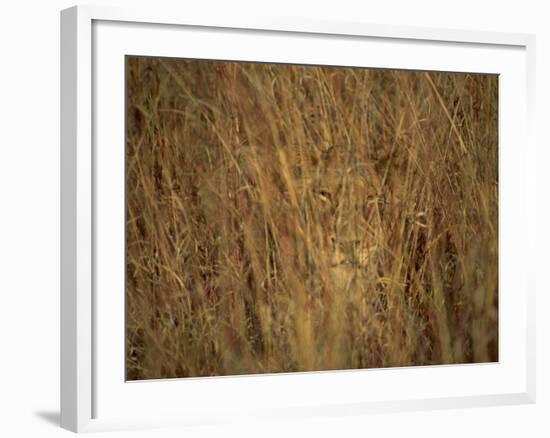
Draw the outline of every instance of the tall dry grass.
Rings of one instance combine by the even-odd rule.
[[[140,379],[482,362],[498,360],[498,76],[348,68],[177,60],[130,57],[127,61],[127,379]]]

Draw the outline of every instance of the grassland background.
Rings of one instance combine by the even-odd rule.
[[[132,379],[219,375],[496,361],[498,357],[498,77],[491,75],[452,74],[347,68],[174,60],[130,57],[127,61],[127,376]]]

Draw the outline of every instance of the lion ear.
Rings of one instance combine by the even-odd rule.
[[[334,146],[330,146],[326,148],[321,152],[321,159],[324,161],[329,162],[333,160],[335,156],[336,152],[335,148]]]

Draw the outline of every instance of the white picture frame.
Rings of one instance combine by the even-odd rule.
[[[529,35],[374,25],[362,23],[317,22],[294,18],[283,19],[248,17],[227,21],[224,17],[191,15],[186,11],[140,10],[87,6],[79,6],[61,11],[61,427],[77,432],[215,423],[245,418],[266,419],[316,416],[529,403],[535,401],[535,325],[534,294],[535,190],[534,89],[535,36]],[[142,382],[125,382],[121,372],[124,330],[123,289],[117,269],[123,261],[123,249],[118,244],[122,226],[123,193],[120,134],[124,116],[123,75],[121,68],[125,54],[257,60],[365,65],[356,53],[367,45],[372,48],[373,67],[386,67],[490,72],[501,74],[500,167],[502,182],[500,189],[500,282],[503,294],[500,306],[500,359],[498,363],[433,367],[230,377]],[[183,54],[180,42],[192,36],[194,45]],[[116,210],[113,227],[102,212],[112,208]],[[523,238],[514,237],[512,231],[517,224],[523,224]],[[366,384],[370,391],[355,391]],[[161,393],[168,403],[157,402]],[[106,288],[116,292],[105,296]]]

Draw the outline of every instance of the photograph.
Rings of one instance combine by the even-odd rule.
[[[354,370],[379,368],[477,364],[499,361],[499,74],[388,69],[351,66],[292,64],[125,55],[125,290],[126,380],[136,380]]]
[[[81,433],[94,438],[352,438],[365,435],[381,438],[550,438],[550,316],[549,269],[550,219],[550,29],[544,2],[461,1],[445,5],[432,0],[390,2],[285,0],[270,3],[246,0],[192,2],[124,0],[83,3],[32,0],[5,3],[0,30],[5,67],[0,69],[2,123],[1,196],[1,348],[0,438],[64,438]]]

